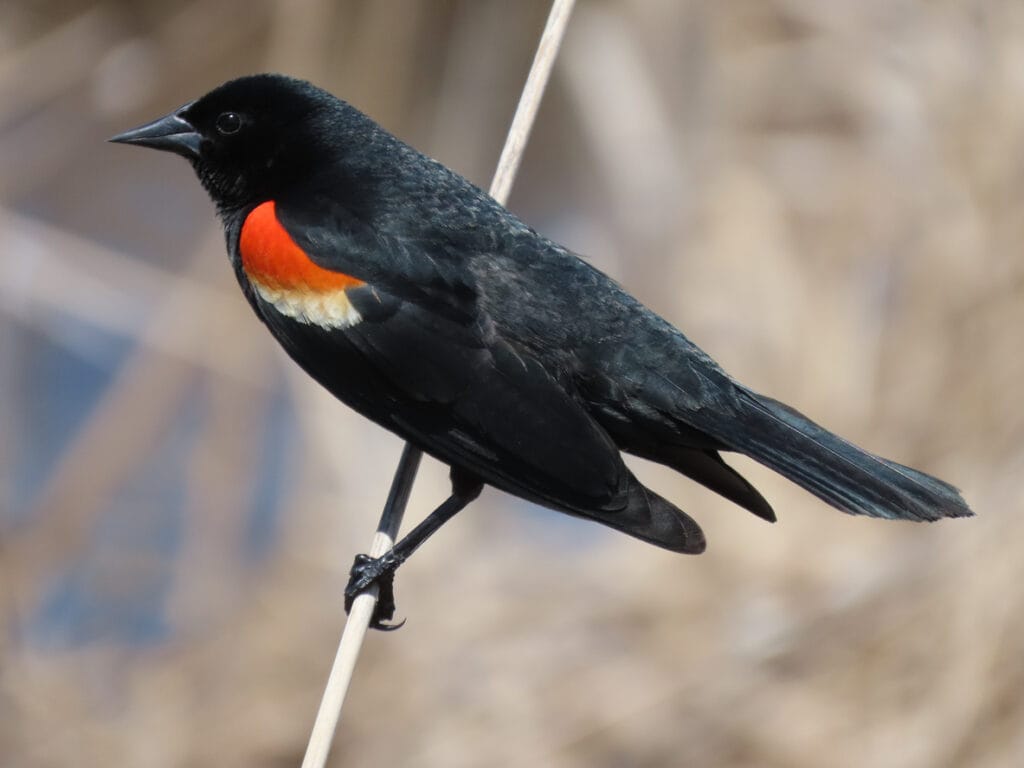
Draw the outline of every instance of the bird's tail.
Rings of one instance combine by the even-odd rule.
[[[730,430],[727,440],[731,449],[743,453],[793,481],[831,505],[845,512],[883,518],[931,521],[946,517],[964,517],[973,514],[956,488],[934,477],[869,453],[823,428],[795,410],[775,400],[740,388],[738,395],[740,411],[738,429]]]

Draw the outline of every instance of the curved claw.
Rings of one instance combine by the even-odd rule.
[[[400,629],[406,624],[406,618],[397,623],[386,623],[372,619],[371,620],[369,627],[380,631],[391,632]]]

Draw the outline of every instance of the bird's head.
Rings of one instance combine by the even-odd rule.
[[[175,153],[188,159],[222,215],[280,195],[292,185],[315,176],[318,169],[347,154],[346,148],[363,143],[376,126],[368,118],[332,95],[308,83],[280,75],[266,74],[249,76],[232,80],[161,118],[113,137],[110,141],[139,145]]]

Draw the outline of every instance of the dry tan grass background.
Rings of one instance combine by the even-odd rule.
[[[404,566],[396,584],[403,631],[369,637],[335,747],[332,766],[866,766],[999,768],[1024,764],[1024,259],[1024,4],[1017,0],[627,0],[580,2],[510,205],[544,232],[590,256],[752,386],[789,402],[861,444],[960,484],[979,517],[927,526],[847,518],[751,463],[736,460],[774,503],[781,521],[770,527],[670,473],[645,464],[637,471],[706,526],[709,549],[701,558],[678,557],[581,522],[539,512],[490,490]],[[352,554],[367,547],[401,444],[318,391],[278,352],[233,287],[210,205],[183,162],[101,142],[238,74],[271,68],[310,78],[355,103],[402,137],[486,186],[547,9],[543,2],[67,2],[0,2],[0,426],[0,621],[0,764],[12,768],[63,766],[297,766],[343,622],[340,598]],[[273,534],[257,557],[244,553],[261,487],[283,488]],[[444,469],[427,461],[407,517],[416,520],[446,493]],[[42,347],[93,370],[93,395],[64,394],[64,364],[44,365]],[[122,631],[127,618],[94,605],[141,600],[161,625],[155,635]],[[71,606],[51,598],[61,579],[89,595]]]

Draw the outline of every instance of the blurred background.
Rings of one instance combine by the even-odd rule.
[[[751,462],[734,460],[776,506],[781,522],[771,527],[666,470],[632,461],[641,477],[696,517],[709,535],[707,554],[688,559],[488,491],[403,567],[396,584],[402,631],[369,636],[332,755],[332,766],[896,766],[993,768],[1024,764],[1024,420],[1020,399],[1024,360],[1024,5],[1020,0],[582,0],[572,22],[509,206],[544,233],[590,257],[754,388],[785,400],[864,446],[959,484],[979,517],[925,526],[845,517]],[[547,3],[212,0],[189,2],[0,2],[0,763],[4,766],[287,766],[299,763],[344,620],[341,596],[353,554],[368,547],[402,444],[319,391],[278,350],[233,285],[211,204],[181,159],[103,142],[109,135],[160,115],[235,75],[272,69],[311,79],[362,108],[390,130],[486,188],[547,12]],[[416,522],[447,493],[445,468],[426,460],[406,520]]]

